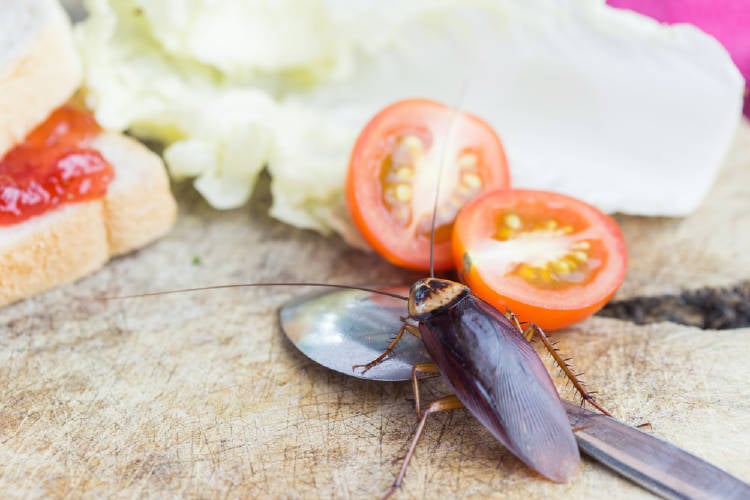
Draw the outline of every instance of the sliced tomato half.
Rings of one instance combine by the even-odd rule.
[[[434,258],[435,269],[452,269],[451,234],[454,219],[463,205],[484,191],[510,186],[506,157],[501,141],[491,127],[478,117],[457,111],[437,102],[424,99],[410,99],[393,104],[379,112],[364,128],[357,140],[351,156],[346,186],[347,202],[352,219],[369,245],[393,264],[412,269],[429,270],[431,228],[439,177],[441,173],[440,196],[437,200]]]
[[[590,205],[565,195],[549,192],[525,190],[500,190],[485,194],[464,207],[456,220],[453,241],[454,256],[460,277],[476,294],[502,311],[510,308],[522,322],[532,322],[545,329],[558,329],[579,321],[596,312],[611,298],[624,280],[627,263],[626,245],[617,224],[609,217]]]

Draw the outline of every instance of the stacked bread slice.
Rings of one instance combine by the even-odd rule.
[[[0,226],[0,306],[94,273],[113,256],[141,247],[167,232],[175,221],[176,207],[161,158],[137,142],[118,133],[103,132],[91,143],[115,169],[115,176],[104,198],[84,202],[63,204],[43,214],[9,226]],[[57,0],[4,0],[3,13],[0,17],[0,157],[2,157],[52,112],[71,98],[81,84],[82,71],[74,43],[69,19]]]

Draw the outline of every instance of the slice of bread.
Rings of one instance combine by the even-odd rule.
[[[100,268],[113,256],[141,247],[167,232],[173,224],[176,214],[176,205],[169,189],[169,184],[162,161],[158,156],[136,141],[117,133],[106,132],[99,135],[92,144],[115,168],[115,178],[103,199],[63,205],[44,214],[12,226],[0,226],[0,306],[85,276]]]
[[[67,101],[81,84],[82,68],[74,42],[69,19],[57,0],[2,0],[0,19],[0,157],[18,143],[52,111]]]
[[[114,132],[100,134],[92,145],[115,167],[116,175],[103,202],[108,245],[110,255],[122,254],[146,245],[169,230],[174,222],[176,215],[176,205],[170,191],[169,183],[164,165],[160,157],[146,148],[141,143]]]
[[[176,207],[162,160],[138,142],[116,133],[103,132],[94,140],[92,146],[100,151],[115,169],[115,177],[103,199],[62,205],[44,214],[11,226],[0,226],[0,306],[82,277],[100,268],[112,256],[141,247],[167,232],[175,221]],[[2,0],[0,19],[0,157],[17,144],[55,109],[70,99],[81,83],[81,65],[73,41],[70,22],[57,0]]]

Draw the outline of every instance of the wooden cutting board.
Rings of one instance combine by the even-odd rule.
[[[229,282],[306,280],[345,283],[409,283],[419,276],[389,266],[376,257],[350,248],[337,239],[290,228],[268,218],[269,194],[266,180],[248,208],[227,212],[211,211],[188,186],[177,186],[181,212],[175,232],[152,246],[117,260],[90,278],[0,310],[0,491],[3,497],[161,497],[210,498],[282,497],[375,497],[391,484],[416,424],[408,383],[365,382],[329,371],[306,359],[280,334],[276,309],[300,290],[230,290],[102,303],[92,297]],[[750,482],[750,329],[709,331],[667,323],[638,326],[622,320],[595,317],[555,336],[603,403],[620,419],[630,424],[651,423],[651,431]],[[620,218],[631,251],[630,272],[618,298],[670,292],[707,285],[729,285],[750,278],[750,126],[744,125],[709,197],[698,211],[685,219]],[[509,454],[465,410],[435,416],[427,427],[398,498],[453,497],[487,498],[590,497],[629,498],[650,495],[587,459],[577,477],[566,486],[546,482]],[[425,383],[426,399],[438,398],[447,389],[438,379]]]

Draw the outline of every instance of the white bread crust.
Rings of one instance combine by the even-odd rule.
[[[101,201],[93,201],[66,206],[23,223],[27,227],[20,238],[9,238],[7,228],[0,228],[0,306],[22,299],[61,284],[75,280],[99,269],[109,258],[106,239],[101,236],[106,233]]]
[[[110,255],[119,255],[144,246],[165,233],[171,228],[176,218],[176,204],[171,194],[169,182],[163,162],[160,157],[136,141],[119,133],[109,132],[100,135],[91,145],[100,151],[111,164],[116,166],[116,176],[104,200],[104,213]]]

